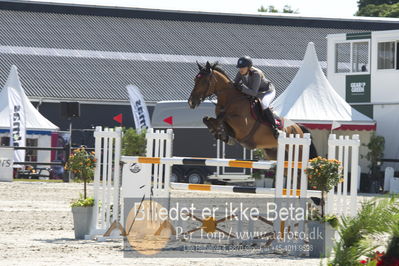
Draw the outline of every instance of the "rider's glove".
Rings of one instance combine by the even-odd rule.
[[[243,83],[241,82],[237,82],[239,83],[235,83],[234,85],[237,90],[242,91],[243,87]]]

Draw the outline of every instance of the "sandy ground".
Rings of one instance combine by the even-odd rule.
[[[133,265],[137,264],[143,265],[224,265],[233,263],[241,265],[308,265],[320,265],[320,259],[296,258],[273,254],[262,255],[249,258],[213,258],[189,259],[185,258],[161,259],[123,258],[122,240],[114,240],[103,242],[88,240],[75,240],[74,236],[72,215],[69,205],[71,200],[78,197],[82,190],[82,184],[70,183],[15,182],[10,183],[0,183],[0,265]],[[89,186],[90,192],[93,187]]]

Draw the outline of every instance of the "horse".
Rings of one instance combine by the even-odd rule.
[[[250,149],[264,149],[266,159],[271,160],[276,160],[278,143],[276,138],[270,125],[258,121],[251,113],[251,102],[245,94],[235,88],[233,82],[226,73],[219,67],[217,62],[213,64],[206,62],[205,66],[200,65],[197,61],[199,71],[194,80],[195,84],[188,100],[188,103],[191,109],[195,109],[206,99],[214,95],[217,97],[217,103],[215,109],[216,118],[206,117],[202,118],[204,123],[215,137],[227,142],[232,138],[245,148]],[[293,124],[282,129],[289,134],[300,134],[301,137],[305,133],[311,133],[308,129],[302,125],[298,124]],[[312,141],[310,148],[310,158],[317,157],[317,152]],[[283,123],[285,118],[281,118]]]

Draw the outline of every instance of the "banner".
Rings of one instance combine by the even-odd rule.
[[[146,105],[138,87],[133,85],[129,85],[125,88],[127,88],[128,92],[133,115],[135,124],[136,132],[140,133],[142,128],[149,128],[151,127],[150,123],[150,119],[148,111]]]
[[[12,66],[10,73],[5,86],[3,89],[8,91],[8,96],[10,119],[10,146],[19,147],[26,147],[26,129],[25,110],[21,93],[22,89],[17,70],[16,66]],[[14,162],[25,162],[25,150],[14,150]]]
[[[5,181],[12,181],[13,179],[13,156],[14,156],[12,148],[8,148],[0,147],[0,182]]]

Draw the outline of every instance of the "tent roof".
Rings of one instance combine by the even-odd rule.
[[[17,67],[13,65],[5,85],[0,92],[0,128],[7,129],[11,128],[10,127],[9,96],[10,90],[13,89],[19,92],[21,96],[25,110],[26,120],[26,129],[30,130],[47,131],[52,131],[59,130],[59,128],[43,116],[32,104],[26,95],[21,85],[18,74]]]
[[[309,42],[302,64],[295,77],[287,88],[272,104],[275,112],[280,115],[289,119],[306,123],[317,126],[317,124],[323,125],[330,124],[327,122],[338,121],[343,124],[351,124],[362,129],[375,129],[375,122],[370,118],[351,107],[335,90],[331,85],[325,76],[319,63],[315,49],[314,43]],[[368,125],[366,128],[360,125]]]

